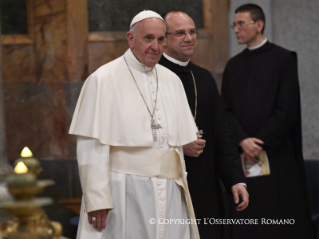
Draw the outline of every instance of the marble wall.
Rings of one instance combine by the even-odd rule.
[[[0,58],[0,162],[4,161],[6,157],[6,137],[5,130],[4,111],[4,102],[3,91],[4,93],[3,86],[2,65],[2,58]],[[0,57],[2,54],[2,48],[0,45]],[[0,178],[0,185],[2,180]],[[0,25],[0,31],[1,29],[1,24]],[[1,7],[0,9],[1,11]],[[1,23],[1,20],[0,22]]]
[[[1,41],[2,45],[3,73],[4,83],[3,88],[5,111],[7,154],[9,159],[13,160],[19,156],[21,149],[25,146],[29,146],[36,156],[43,159],[66,159],[75,158],[75,139],[67,133],[80,88],[87,75],[87,41],[88,29],[86,0],[27,0],[28,34],[3,35]],[[74,99],[70,100],[73,95]]]
[[[5,117],[7,133],[7,153],[10,160],[14,159],[18,157],[23,147],[28,146],[38,158],[52,159],[61,158],[59,159],[75,158],[74,141],[67,133],[71,121],[74,105],[68,105],[67,96],[69,89],[69,84],[62,82],[37,82],[35,83],[15,83],[5,84],[4,89],[5,108],[11,110],[6,112]]]
[[[131,21],[134,16],[141,11],[146,10],[152,10],[161,14],[170,10],[181,10],[186,12],[194,19],[195,23],[198,28],[203,28],[202,6],[202,2],[197,0],[173,0],[175,1],[168,0],[156,1],[134,0],[127,1],[125,0],[88,0],[89,24],[89,31],[118,31],[120,30],[127,31],[129,27]]]
[[[318,45],[319,34],[318,29],[319,17],[318,13],[319,9],[319,0],[313,0],[302,1],[298,0],[288,0],[274,1],[272,1],[273,41],[277,44],[289,49],[297,52],[298,56],[298,63],[302,109],[302,117],[303,149],[305,159],[319,159],[319,94],[319,83],[318,79],[319,73],[319,43]]]
[[[6,145],[6,127],[4,113],[5,112],[4,107],[4,97],[3,92],[4,94],[3,86],[4,86],[3,82],[2,65],[2,58],[0,58],[0,185],[2,185],[5,181],[8,174],[12,172],[12,168],[9,164],[7,160]],[[0,57],[2,54],[2,48],[0,45]],[[1,31],[1,25],[2,21],[0,19],[0,33]],[[0,212],[0,221],[1,219],[1,210]],[[0,9],[1,11],[1,6]]]

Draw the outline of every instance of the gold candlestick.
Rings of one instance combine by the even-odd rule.
[[[7,183],[8,191],[13,195],[16,200],[29,200],[33,198],[37,193],[37,180],[35,176],[33,174],[29,173],[27,168],[23,162],[19,162],[16,166],[14,170],[14,174],[10,175],[8,178]]]
[[[28,169],[22,160],[17,162],[15,169],[15,173],[8,178],[8,191],[13,195],[15,200],[9,200],[0,202],[0,207],[5,208],[8,213],[15,216],[15,220],[2,223],[0,231],[2,239],[59,239],[62,234],[62,227],[60,223],[50,221],[41,207],[52,204],[54,202],[49,198],[35,198],[35,195],[43,191],[45,187],[55,183],[51,180],[37,180],[37,179],[34,173],[28,173]],[[34,172],[39,172],[40,164],[32,164],[36,167],[29,167],[35,170]],[[32,152],[30,157],[30,153],[27,158],[32,158]],[[26,155],[20,155],[23,157]]]

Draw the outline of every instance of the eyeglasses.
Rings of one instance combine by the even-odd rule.
[[[243,22],[240,22],[236,24],[237,23],[235,23],[229,26],[233,29],[235,29],[236,26],[238,29],[241,29],[248,25],[256,23],[254,22],[256,21],[252,21],[247,23]]]
[[[198,30],[196,29],[191,29],[187,31],[181,30],[176,31],[172,33],[168,32],[165,34],[172,34],[177,37],[180,38],[185,37],[188,33],[191,37],[199,35],[198,34]]]

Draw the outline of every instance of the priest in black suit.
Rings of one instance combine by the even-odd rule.
[[[194,22],[186,13],[178,11],[173,11],[162,15],[167,25],[167,45],[164,51],[165,52],[159,63],[166,67],[178,75],[182,82],[187,96],[188,102],[198,128],[203,134],[198,134],[198,140],[190,144],[183,147],[184,151],[189,188],[196,216],[199,221],[199,230],[201,239],[222,239],[221,226],[213,220],[223,218],[223,205],[221,189],[219,179],[221,179],[227,191],[232,192],[236,206],[233,202],[232,207],[239,211],[244,210],[248,204],[248,194],[245,185],[245,179],[236,145],[232,140],[224,124],[223,110],[219,93],[214,79],[209,71],[194,64],[189,61],[195,49],[197,32]]]
[[[312,237],[309,203],[307,195],[305,175],[301,141],[301,124],[300,101],[296,53],[285,49],[269,42],[263,35],[265,23],[265,17],[261,8],[254,4],[246,4],[236,9],[233,27],[239,44],[246,44],[247,48],[242,52],[229,60],[223,75],[222,90],[222,97],[225,102],[227,119],[244,160],[254,166],[259,163],[257,158],[262,150],[267,152],[270,174],[262,176],[250,177],[252,173],[247,171],[247,182],[250,194],[250,206],[243,212],[232,211],[232,217],[243,219],[259,219],[259,225],[231,225],[232,238],[272,238],[307,239]]]

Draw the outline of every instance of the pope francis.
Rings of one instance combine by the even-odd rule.
[[[173,239],[199,239],[196,221],[187,185],[185,165],[183,155],[182,146],[197,139],[196,134],[197,130],[189,108],[182,84],[176,75],[164,67],[157,64],[161,57],[165,44],[165,34],[166,28],[163,20],[160,15],[152,11],[143,11],[134,17],[126,36],[129,46],[124,55],[101,67],[88,77],[84,84],[78,100],[69,132],[77,136],[77,158],[83,195],[80,219],[77,236],[78,239]]]

